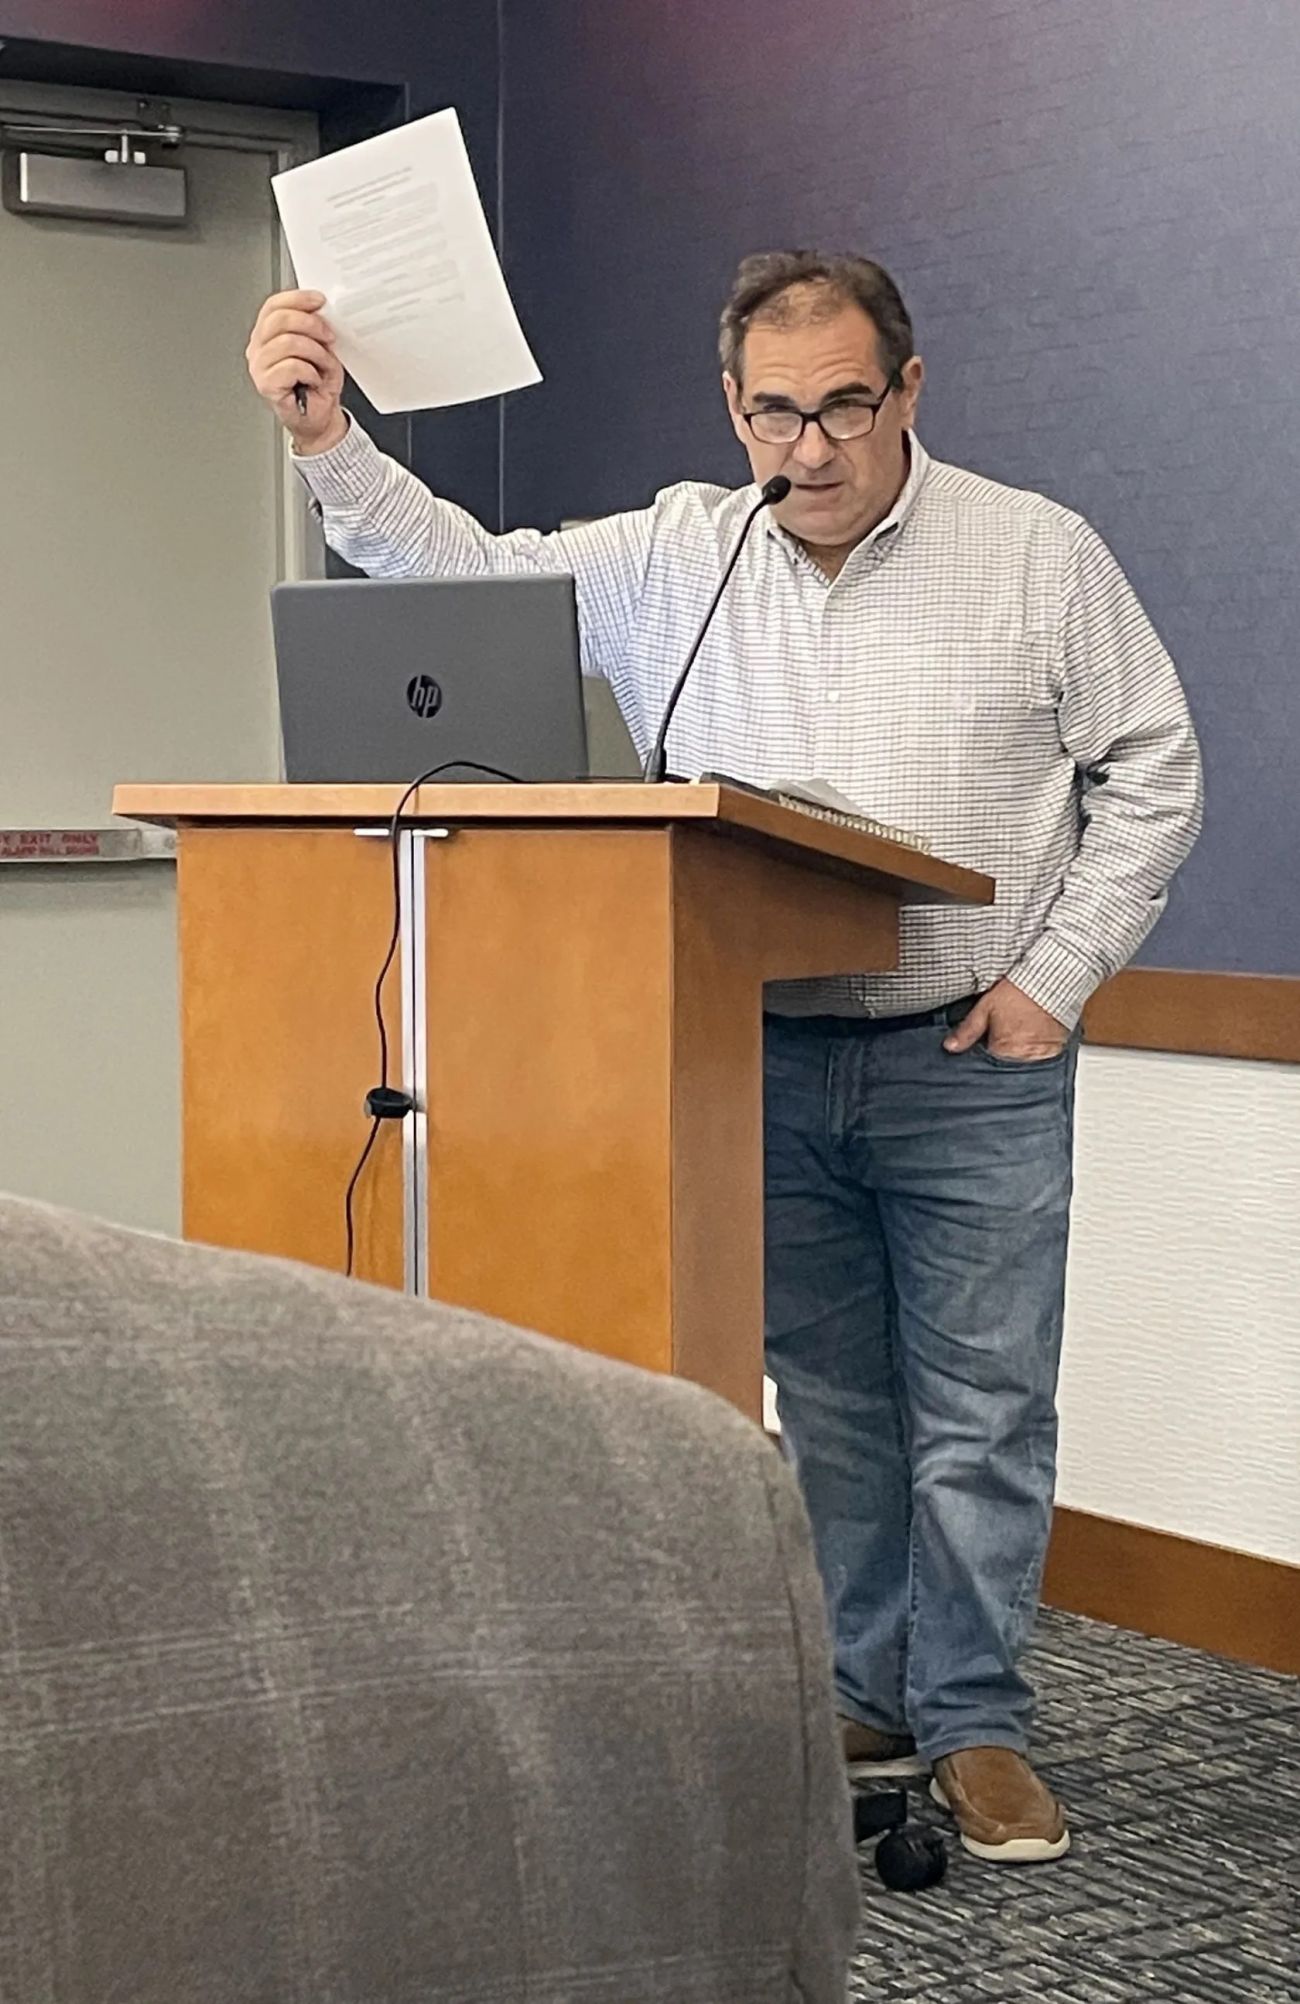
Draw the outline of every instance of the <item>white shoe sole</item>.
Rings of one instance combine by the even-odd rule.
[[[850,1781],[863,1781],[871,1779],[902,1779],[928,1777],[931,1772],[930,1764],[918,1755],[912,1755],[890,1760],[871,1760],[846,1762],[846,1771]]]
[[[983,1862],[998,1864],[1023,1864],[1055,1861],[1067,1854],[1071,1846],[1070,1834],[1067,1829],[1059,1840],[1035,1838],[1013,1839],[1000,1845],[986,1845],[960,1832],[961,1846],[971,1855]],[[949,1814],[954,1813],[938,1779],[931,1779],[930,1790],[931,1798]]]

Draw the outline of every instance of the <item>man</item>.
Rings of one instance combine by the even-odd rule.
[[[703,1391],[464,1314],[283,1263],[195,1248],[0,1198],[0,1996],[10,2004],[234,2004],[569,1999],[589,2004],[843,2004],[860,1902],[848,1798],[832,1710],[825,1613],[796,1484],[759,1430]]]
[[[1032,1697],[1019,1666],[1037,1599],[1052,1507],[1078,1021],[1089,993],[1123,965],[1153,926],[1200,823],[1198,747],[1174,669],[1113,558],[1089,525],[1054,503],[930,460],[913,429],[924,374],[904,304],[890,276],[867,259],[778,252],[744,262],[721,320],[723,392],[756,484],[784,472],[792,490],[750,538],[677,714],[669,744],[674,772],[827,779],[877,817],[925,836],[939,854],[999,880],[993,911],[907,911],[898,973],[774,990],[767,1039],[767,1341],[785,1437],[805,1489],[831,1612],[846,1756],[882,1772],[927,1762],[973,1853],[1007,1863],[1061,1856],[1069,1841],[1064,1812],[1024,1760]],[[756,491],[683,483],[644,508],[559,535],[492,535],[379,453],[339,407],[341,377],[320,295],[286,294],[266,304],[248,347],[252,379],[283,420],[334,546],[376,576],[551,569],[576,577],[586,669],[607,676],[642,753]]]

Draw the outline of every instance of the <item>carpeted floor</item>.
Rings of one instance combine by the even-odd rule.
[[[1036,1762],[1070,1808],[1074,1851],[1060,1864],[1018,1869],[981,1866],[952,1841],[946,1883],[926,1895],[887,1893],[875,1873],[869,1845],[863,1849],[863,1931],[849,1996],[858,2004],[1163,2004],[1300,2004],[1300,1682],[1069,1617],[1044,1615],[1033,1658],[1041,1709],[1035,1747]],[[914,1786],[913,1815],[951,1831],[951,1823],[926,1798],[923,1784]]]

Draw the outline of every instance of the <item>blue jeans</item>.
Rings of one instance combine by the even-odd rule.
[[[1033,1697],[1018,1665],[1036,1610],[1055,1490],[1056,1394],[1063,1314],[1077,1043],[1043,1064],[997,1060],[981,1045],[960,1056],[944,1051],[945,1021],[900,1029],[769,1018],[766,1035],[766,1348],[784,1435],[811,1517],[834,1640],[839,1711],[886,1732],[912,1731],[929,1760],[977,1744],[1025,1749]]]

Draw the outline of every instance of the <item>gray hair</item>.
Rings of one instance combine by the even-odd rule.
[[[809,249],[759,253],[746,257],[740,265],[720,320],[719,352],[724,371],[740,383],[744,342],[750,325],[756,320],[794,325],[808,318],[828,317],[845,304],[857,304],[876,326],[879,362],[893,383],[914,353],[912,322],[897,286],[881,265],[857,254],[829,254]],[[795,288],[806,289],[813,297],[796,302],[786,296]]]

